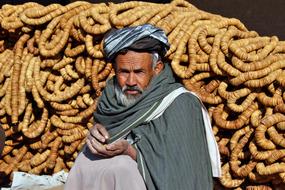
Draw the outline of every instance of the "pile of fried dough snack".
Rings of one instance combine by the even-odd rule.
[[[259,36],[257,32],[248,30],[238,19],[219,16],[198,9],[186,1],[175,0],[168,4],[161,4],[131,1],[119,4],[109,3],[95,4],[79,1],[67,5],[53,4],[46,6],[31,2],[18,5],[3,5],[0,10],[0,122],[5,131],[6,137],[5,145],[0,162],[0,185],[11,181],[12,171],[22,171],[41,175],[55,173],[63,169],[67,171],[71,168],[79,152],[83,147],[88,130],[93,126],[93,113],[96,109],[97,102],[106,84],[106,80],[114,75],[112,64],[105,61],[102,49],[102,40],[106,32],[112,28],[121,28],[149,23],[164,29],[171,46],[167,54],[167,59],[177,77],[186,88],[198,94],[209,111],[216,140],[221,154],[222,168],[222,177],[216,180],[214,189],[259,190],[280,189],[285,186],[285,42],[279,41],[278,37]]]

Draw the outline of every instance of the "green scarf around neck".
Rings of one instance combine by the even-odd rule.
[[[153,104],[160,101],[167,95],[174,90],[182,86],[181,84],[176,82],[171,69],[169,65],[166,63],[164,68],[158,75],[154,76],[148,87],[143,92],[139,99],[133,104],[127,107],[119,104],[115,94],[116,77],[114,77],[107,82],[107,85],[103,92],[102,96],[100,97],[94,117],[95,122],[100,123],[105,126],[109,133],[111,137],[121,131],[142,116],[146,111],[150,109]]]

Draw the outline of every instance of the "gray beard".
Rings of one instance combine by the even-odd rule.
[[[141,94],[137,95],[128,95],[124,94],[123,90],[120,88],[118,84],[115,84],[115,92],[116,98],[119,104],[123,105],[127,107],[135,103],[139,98]]]

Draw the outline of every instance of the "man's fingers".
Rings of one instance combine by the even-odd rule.
[[[97,155],[99,153],[95,150],[97,149],[94,149],[89,139],[88,140],[87,138],[86,143],[89,149],[93,154]]]
[[[96,151],[100,154],[107,156],[109,156],[109,153],[106,149],[104,145],[94,139],[93,138],[90,142],[94,149],[96,149]]]
[[[111,156],[113,156],[118,155],[122,153],[122,150],[121,149],[117,149],[113,151],[110,151]]]
[[[126,140],[120,140],[118,141],[108,145],[106,145],[106,150],[115,152],[118,153],[116,152],[121,152],[125,151],[128,147],[129,144],[128,143]]]
[[[105,139],[108,139],[109,138],[109,134],[104,126],[100,124],[96,124],[96,126],[98,130],[100,133],[101,134],[102,134]]]
[[[104,143],[100,141],[100,138],[98,141],[96,137],[100,136],[101,132],[102,131],[107,133],[104,134],[108,134],[104,127],[99,127],[96,125],[93,127],[97,130],[90,130],[90,133],[88,134],[86,142],[88,147],[93,154],[98,155],[105,157],[110,157],[121,154],[123,152],[127,150],[128,146],[128,142],[125,140],[120,140],[111,144],[107,145],[101,144]],[[101,131],[98,130],[100,129]]]
[[[119,142],[115,142],[111,144],[106,145],[106,149],[109,151],[114,151],[118,149],[121,149],[122,147],[122,142],[118,141]]]
[[[97,130],[99,129],[95,129],[93,130],[91,129],[90,133],[92,137],[99,141],[103,143],[104,141],[105,143],[105,139],[103,135],[101,135],[99,131]]]
[[[93,154],[98,155],[104,157],[108,157],[111,155],[107,155],[101,152],[100,151],[102,150],[97,150],[97,146],[96,143],[95,143],[91,140],[87,139],[86,142],[87,145],[90,150]]]
[[[106,150],[110,151],[114,151],[118,149],[119,147],[116,145],[107,145],[106,148]]]
[[[92,128],[91,128],[89,132],[90,132],[91,137],[97,138],[95,139],[103,143],[106,141],[105,137],[101,133],[98,128],[99,125],[97,124]]]
[[[105,143],[103,142],[102,141],[102,140],[103,137],[102,136],[101,139],[97,139],[100,138],[100,137],[97,137],[99,136],[94,134],[95,133],[93,130],[93,133],[90,131],[89,132],[87,135],[87,140],[92,141],[93,140],[100,141],[98,142]]]

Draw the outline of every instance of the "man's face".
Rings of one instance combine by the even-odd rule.
[[[154,71],[152,67],[152,55],[149,53],[143,52],[139,52],[129,51],[125,54],[120,54],[115,58],[116,64],[115,68],[117,80],[120,87],[123,91],[125,95],[127,95],[136,96],[141,94],[143,90],[145,90],[149,84],[154,74]]]
[[[152,67],[152,55],[149,53],[143,52],[139,52],[129,51],[125,54],[120,54],[116,57],[115,62],[116,62],[115,67],[116,76],[118,83],[119,86],[125,96],[130,99],[137,99],[148,86],[152,78],[157,72]]]

